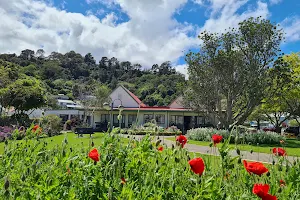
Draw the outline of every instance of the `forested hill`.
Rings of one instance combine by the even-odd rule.
[[[156,105],[160,106],[167,105],[181,93],[186,83],[184,76],[176,71],[172,66],[170,62],[165,62],[159,65],[157,64],[152,65],[152,68],[147,70],[139,64],[134,64],[128,61],[121,62],[115,57],[111,58],[103,57],[98,63],[90,53],[83,56],[73,51],[64,54],[53,52],[46,58],[45,52],[41,49],[36,52],[26,49],[21,52],[20,55],[12,54],[0,54],[0,59],[15,64],[18,72],[35,78],[43,81],[46,88],[49,94],[66,94],[72,99],[78,99],[80,95],[93,95],[94,89],[103,84],[107,85],[112,90],[120,84],[125,86],[135,94],[146,104],[152,106]]]

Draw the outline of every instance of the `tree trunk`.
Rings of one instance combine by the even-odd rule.
[[[279,124],[278,123],[275,127],[275,132],[277,133],[281,133],[281,128]]]

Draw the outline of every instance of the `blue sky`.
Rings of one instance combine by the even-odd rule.
[[[283,52],[287,53],[299,51],[300,43],[300,0],[294,0],[11,0],[9,1],[0,1],[0,13],[3,18],[0,22],[0,29],[8,31],[0,33],[0,40],[4,41],[0,46],[0,53],[13,52],[17,53],[26,48],[36,50],[42,46],[48,54],[54,51],[65,53],[71,50],[84,54],[91,52],[98,61],[102,56],[115,57],[122,61],[128,60],[134,63],[139,63],[147,68],[156,63],[160,64],[165,61],[171,61],[178,70],[185,73],[186,67],[184,60],[185,53],[191,49],[196,51],[199,44],[197,36],[201,31],[206,30],[214,32],[222,32],[225,28],[237,26],[238,22],[250,17],[262,16],[280,24],[286,33],[287,41],[281,45]]]

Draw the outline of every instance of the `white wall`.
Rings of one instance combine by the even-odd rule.
[[[119,100],[117,100],[115,99],[119,99],[122,101],[122,104],[125,108],[138,108],[139,106],[137,102],[120,86],[118,88],[113,91],[110,95],[110,97],[112,101],[115,100],[114,106],[115,108],[119,106],[121,103]]]

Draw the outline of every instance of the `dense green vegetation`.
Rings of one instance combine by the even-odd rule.
[[[133,64],[128,61],[121,62],[116,58],[110,58],[104,57],[97,63],[93,56],[89,53],[84,56],[73,51],[64,54],[53,52],[48,56],[45,56],[45,52],[41,49],[36,52],[26,49],[21,52],[20,55],[12,54],[0,54],[0,76],[1,74],[0,88],[9,88],[16,87],[26,81],[29,77],[34,87],[32,92],[28,86],[21,96],[26,96],[25,93],[32,93],[33,91],[41,93],[42,91],[36,90],[37,85],[43,84],[44,90],[45,88],[49,95],[64,94],[69,96],[72,99],[81,99],[82,96],[89,95],[95,95],[95,89],[102,85],[106,85],[112,90],[116,88],[120,83],[140,97],[143,102],[151,106],[156,105],[162,106],[167,105],[181,93],[185,82],[184,75],[179,73],[172,67],[170,62],[165,62],[160,65],[154,64],[149,70],[139,64]],[[5,102],[0,102],[1,105],[17,106],[11,105],[10,100],[7,105]],[[4,96],[0,94],[0,99],[9,99]],[[35,103],[27,98],[23,101]],[[12,84],[15,80],[19,80],[16,83]],[[36,94],[31,96],[37,96]],[[36,104],[38,107],[40,104]]]
[[[80,145],[83,139],[78,138],[78,145],[74,147],[75,137],[72,143],[69,138],[64,139],[58,135],[50,139],[60,138],[54,146],[48,147],[49,143],[53,144],[52,141],[38,140],[29,140],[17,143],[9,141],[6,145],[4,154],[0,158],[0,184],[4,186],[0,191],[0,197],[4,199],[117,199],[238,199],[258,199],[257,196],[268,195],[275,196],[279,199],[299,199],[298,184],[299,171],[300,163],[296,162],[288,167],[284,167],[286,158],[282,157],[273,165],[264,165],[260,163],[247,163],[238,158],[233,158],[228,155],[230,149],[227,142],[220,146],[221,157],[208,156],[189,154],[184,147],[162,148],[160,142],[152,143],[149,136],[140,141],[131,140],[125,143],[120,141],[124,140],[113,134],[107,134],[100,139],[94,140],[94,146],[91,140],[85,140],[86,145]],[[251,189],[258,186],[255,184],[266,184],[271,188],[263,194],[258,193]],[[72,133],[71,138],[75,136]]]

